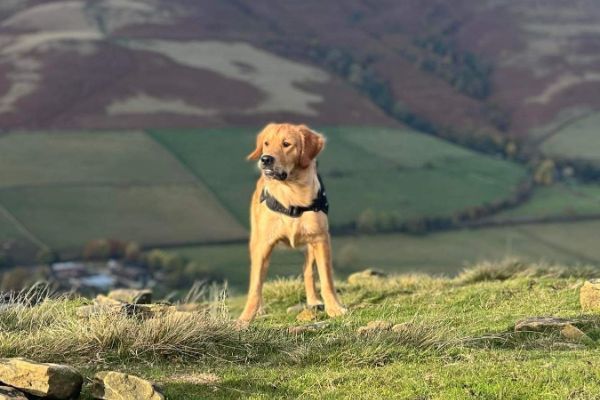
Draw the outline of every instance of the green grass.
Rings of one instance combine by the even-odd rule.
[[[0,241],[8,241],[12,239],[20,240],[26,238],[23,234],[8,216],[0,210]]]
[[[169,152],[144,132],[56,132],[52,133],[14,133],[0,137],[0,204],[32,233],[46,244],[57,250],[81,249],[86,241],[103,237],[125,240],[134,240],[146,245],[223,241],[244,238],[247,232],[216,199],[214,194],[197,181],[196,177]],[[0,215],[0,239],[8,240],[22,237],[10,221],[3,222],[6,217]]]
[[[477,154],[440,140],[408,131],[373,128],[323,128],[328,143],[324,152],[319,157],[319,169],[325,181],[332,206],[330,212],[332,226],[345,226],[354,222],[363,211],[370,209],[396,215],[401,220],[427,216],[447,216],[463,209],[506,197],[525,175],[524,169],[516,164]],[[246,162],[244,156],[252,150],[256,131],[247,129],[192,131],[152,131],[151,135],[171,151],[201,179],[242,223],[248,224],[248,202],[258,174],[253,163]]]
[[[106,237],[124,240],[134,240],[147,245],[168,244],[191,242],[209,242],[213,241],[244,238],[246,234],[245,229],[213,200],[210,193],[200,186],[192,185],[152,185],[131,187],[103,186],[19,188],[4,190],[0,190],[0,203],[4,204],[17,218],[45,243],[56,249],[80,249],[83,243],[89,240]]]
[[[585,185],[575,184],[570,185],[562,184],[554,184],[556,185],[545,187],[536,187],[531,198],[521,206],[496,214],[493,219],[532,217],[569,216],[596,214],[600,214],[600,185],[589,184]]]
[[[76,132],[60,133],[14,133],[0,137],[0,187],[29,186],[49,186],[83,184],[87,185],[100,184],[121,184],[142,183],[146,184],[167,183],[190,183],[194,181],[193,176],[177,162],[175,158],[144,133],[138,132],[106,132],[102,133]]]
[[[112,369],[140,375],[162,384],[168,399],[291,398],[428,398],[443,399],[466,398],[507,399],[568,398],[593,399],[600,390],[600,315],[581,313],[577,293],[584,279],[600,276],[598,269],[569,269],[557,266],[508,262],[478,265],[453,279],[419,275],[402,275],[352,284],[338,282],[341,298],[351,312],[334,320],[318,314],[327,325],[318,331],[295,335],[287,333],[287,328],[300,324],[285,309],[302,298],[302,283],[297,280],[270,282],[265,287],[265,313],[246,331],[236,332],[228,319],[238,314],[245,298],[236,297],[224,302],[210,303],[215,311],[206,315],[166,316],[144,320],[111,313],[97,314],[82,322],[73,315],[81,300],[46,300],[34,307],[17,306],[0,309],[1,342],[0,356],[23,356],[42,361],[64,362],[75,365],[88,377],[98,370]],[[512,331],[516,321],[531,316],[553,316],[585,320],[581,327],[592,340],[588,342],[570,342],[553,333],[517,334]],[[379,332],[364,337],[356,329],[374,320],[385,320],[405,327],[399,332]],[[198,383],[197,378],[210,373],[219,378],[213,385]],[[91,399],[86,389],[82,399]]]
[[[465,266],[484,260],[501,260],[507,257],[516,257],[531,261],[543,260],[571,265],[600,263],[600,248],[596,245],[597,233],[600,229],[600,220],[570,223],[536,224],[523,226],[452,231],[419,236],[400,234],[366,235],[341,237],[333,237],[333,254],[334,266],[337,276],[344,277],[357,270],[371,267],[394,273],[416,272],[453,275]],[[169,250],[194,260],[198,263],[216,271],[226,278],[234,291],[243,292],[247,287],[249,256],[246,244],[183,247]],[[286,276],[297,276],[302,273],[303,253],[298,250],[282,249],[275,252],[269,269],[269,277]]]
[[[550,156],[556,156],[567,159],[583,159],[593,161],[600,161],[600,113],[596,113],[584,117],[571,124],[570,124],[548,139],[542,144],[541,148],[544,153]]]

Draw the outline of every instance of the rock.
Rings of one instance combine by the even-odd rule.
[[[91,391],[92,396],[97,399],[110,400],[160,400],[164,399],[164,395],[160,391],[155,384],[136,376],[118,372],[110,371],[103,371],[95,374],[92,382]]]
[[[366,326],[359,327],[356,333],[363,335],[368,335],[374,333],[389,331],[392,329],[393,325],[391,322],[387,321],[379,320],[369,322]]]
[[[328,326],[328,323],[324,321],[320,322],[318,322],[311,324],[297,326],[293,326],[288,328],[288,333],[291,334],[295,335],[302,334],[308,332],[314,332],[324,328]]]
[[[366,281],[376,279],[383,278],[387,276],[384,272],[374,269],[365,269],[365,270],[351,274],[348,278],[348,283],[353,284],[357,284]]]
[[[132,289],[117,289],[109,292],[107,297],[111,299],[130,304],[152,304],[152,291],[149,289],[138,290]]]
[[[571,325],[575,322],[573,321],[561,318],[549,317],[534,317],[518,321],[515,325],[515,332],[536,332],[555,331],[559,331],[563,329],[566,325]]]
[[[566,339],[571,341],[580,342],[594,342],[591,338],[578,328],[571,324],[566,324],[560,331],[561,336]]]
[[[28,400],[26,396],[21,392],[14,388],[5,386],[0,386],[0,400]]]
[[[594,279],[596,280],[586,281],[580,289],[580,301],[581,307],[583,311],[600,311],[600,279]]]
[[[121,306],[126,304],[124,302],[110,298],[104,295],[98,294],[94,300],[94,303],[98,305],[109,306]]]
[[[310,305],[308,305],[300,303],[293,306],[287,308],[286,310],[287,314],[293,314],[298,313],[305,309],[308,309],[316,311],[324,311],[324,304]]]
[[[57,399],[69,399],[78,396],[81,390],[83,379],[82,375],[75,369],[69,366],[49,363],[39,363],[21,358],[11,358],[9,359],[0,359],[0,381],[7,385],[11,386],[30,394],[43,397],[51,397]]]
[[[515,326],[515,331],[520,332],[558,333],[563,338],[573,342],[587,342],[591,343],[594,341],[580,329],[576,325],[586,324],[584,320],[578,321],[552,317],[538,317],[534,318],[530,318],[518,321]]]
[[[318,316],[316,311],[311,309],[304,309],[297,315],[296,320],[302,322],[307,322],[314,321],[318,319]]]

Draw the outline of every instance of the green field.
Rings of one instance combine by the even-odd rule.
[[[570,216],[600,214],[600,185],[592,184],[585,185],[577,184],[556,184],[552,186],[535,188],[532,197],[526,202],[518,207],[501,212],[495,215],[494,218],[500,220],[508,218],[522,218],[524,217],[541,218],[553,216]]]
[[[338,128],[323,128],[328,141],[325,150],[319,157],[319,169],[327,186],[331,204],[330,217],[332,226],[346,226],[355,222],[361,213],[368,209],[394,215],[401,221],[424,216],[448,216],[460,210],[509,196],[512,190],[525,176],[525,170],[519,165],[474,153],[438,139],[408,131],[377,128]],[[245,155],[252,150],[256,132],[248,129],[193,131],[152,131],[152,136],[170,150],[204,182],[244,225],[248,220],[248,202],[258,173],[254,165],[245,161]]]
[[[550,156],[557,156],[562,159],[581,159],[593,161],[600,161],[600,113],[588,115],[569,124],[542,143],[541,150],[546,154]]]
[[[0,137],[0,188],[30,186],[50,186],[83,184],[87,185],[102,184],[125,184],[194,183],[194,177],[172,156],[143,132],[67,132],[65,133],[15,133]]]
[[[88,240],[105,237],[116,237],[122,240],[133,240],[149,245],[161,245],[191,242],[210,242],[245,238],[246,230],[213,200],[208,192],[201,187],[190,185],[153,185],[149,186],[115,187],[109,186],[37,188],[12,189],[7,191],[0,190],[0,203],[4,204],[23,224],[31,228],[42,241],[53,248],[60,249],[77,249]]]
[[[244,239],[247,235],[249,199],[258,174],[255,164],[245,161],[245,155],[252,149],[257,129],[229,129],[135,132],[14,133],[0,137],[0,203],[7,211],[0,214],[0,238],[26,240],[24,231],[57,250],[78,249],[89,239],[105,237],[136,241],[149,246],[219,242]],[[330,215],[333,228],[351,225],[367,209],[396,216],[400,221],[426,216],[450,216],[458,211],[506,197],[526,175],[525,169],[517,164],[478,154],[435,138],[405,130],[374,128],[324,127],[328,143],[319,160],[319,169],[325,180],[332,205]],[[588,238],[597,226],[595,222],[574,224],[538,225],[438,233],[420,237],[401,235],[347,236],[334,238],[336,264],[341,275],[366,266],[398,271],[454,272],[465,264],[483,259],[497,259],[513,255],[531,259],[543,258],[567,263],[600,261],[594,245]],[[600,213],[600,186],[573,183],[536,188],[531,199],[519,207],[497,214],[496,219],[508,218],[583,215]],[[233,287],[245,287],[248,261],[245,243],[225,246],[188,247],[178,250],[229,279]],[[292,251],[276,255],[272,275],[298,274],[302,257]]]
[[[108,133],[70,132],[66,133],[14,133],[0,138],[0,203],[13,220],[2,214],[0,233],[4,238],[19,237],[14,220],[45,244],[60,251],[81,249],[86,241],[98,238],[112,238],[124,240],[135,240],[145,245],[208,242],[240,239],[246,237],[246,229],[224,209],[212,193],[172,155],[145,133],[135,132]]]
[[[495,261],[512,258],[534,261],[543,260],[571,265],[586,264],[600,264],[600,248],[597,244],[597,234],[600,230],[600,221],[548,224],[533,224],[521,226],[469,229],[416,236],[401,234],[391,234],[339,237],[333,237],[333,249],[334,267],[337,276],[344,277],[354,271],[370,267],[394,273],[418,272],[435,274],[454,275],[464,267],[484,260]],[[247,285],[249,262],[247,244],[233,245],[215,245],[186,247],[168,250],[193,260],[225,277],[234,291],[244,291]],[[269,271],[269,277],[299,275],[302,269],[303,253],[299,250],[281,249],[275,251]]]

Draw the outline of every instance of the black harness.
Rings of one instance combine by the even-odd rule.
[[[312,202],[310,206],[291,206],[287,208],[284,206],[275,198],[268,193],[265,188],[261,193],[260,198],[260,203],[264,202],[270,210],[280,213],[293,218],[298,218],[305,212],[310,211],[317,212],[321,211],[328,215],[329,205],[326,195],[325,188],[320,175],[317,175],[320,186],[317,196]]]

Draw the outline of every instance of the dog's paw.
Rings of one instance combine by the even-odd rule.
[[[339,305],[341,306],[330,307],[326,307],[325,312],[331,317],[338,317],[343,315],[347,313],[348,309],[346,307]]]
[[[243,331],[248,330],[250,325],[250,321],[248,320],[243,319],[239,319],[235,321],[234,325],[234,329],[237,331]]]

